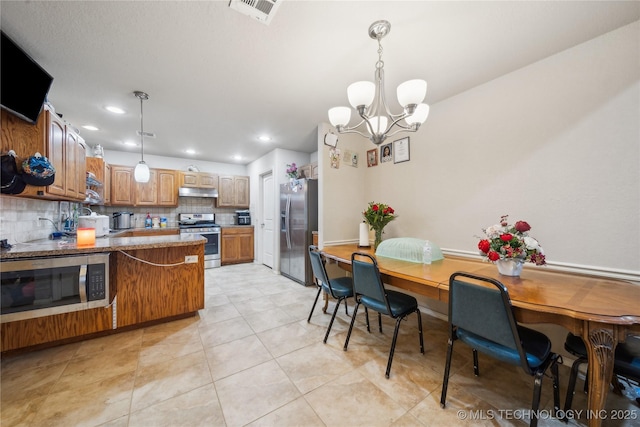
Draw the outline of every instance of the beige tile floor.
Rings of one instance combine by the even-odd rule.
[[[415,315],[402,324],[390,378],[384,376],[393,324],[385,319],[383,334],[367,332],[360,314],[347,353],[342,349],[349,321],[342,306],[326,346],[321,342],[330,317],[317,307],[310,324],[306,320],[316,291],[293,282],[260,265],[248,264],[206,270],[206,308],[192,318],[3,359],[1,370],[1,426],[413,426],[527,425],[520,412],[529,408],[533,381],[517,368],[506,367],[480,356],[481,377],[473,377],[470,350],[460,343],[455,349],[446,410],[439,407],[439,402],[446,347],[446,323],[429,315],[422,316],[425,333],[425,355],[419,353]],[[627,417],[640,418],[640,408],[627,397],[610,394],[607,416],[615,409],[628,410]],[[545,377],[541,409],[551,410],[552,393],[550,379]],[[585,396],[579,391],[574,402],[575,410],[585,410]],[[640,419],[614,422],[608,419],[604,425],[640,425]],[[568,367],[561,366],[561,381],[563,394],[568,377]],[[565,426],[555,419],[541,420],[540,426]],[[586,418],[581,419],[568,425],[585,425]]]

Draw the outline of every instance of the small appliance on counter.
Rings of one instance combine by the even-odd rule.
[[[248,210],[237,210],[236,213],[236,224],[239,225],[249,225],[251,224],[251,220],[250,211]]]
[[[132,221],[133,212],[113,212],[113,227],[115,230],[128,229],[133,228]]]
[[[99,215],[95,212],[92,212],[91,215],[85,216],[78,216],[78,228],[95,228],[95,237],[101,237],[105,236],[109,234],[109,217],[105,215]]]

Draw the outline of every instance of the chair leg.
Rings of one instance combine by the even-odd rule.
[[[382,320],[381,320],[382,318],[380,313],[378,311],[378,319],[379,327],[379,331],[380,333],[384,332],[382,330]]]
[[[571,409],[572,402],[575,392],[575,386],[578,372],[580,365],[587,362],[586,358],[581,357],[576,359],[572,365],[570,374],[565,402],[564,410],[565,414]]]
[[[424,353],[423,332],[423,330],[421,320],[421,314],[419,309],[416,310],[417,315],[419,332],[420,350],[423,355]]]
[[[557,354],[552,361],[551,369],[553,382],[553,389],[554,403],[552,416],[555,418],[557,414],[560,409],[560,399],[559,380],[558,363],[559,357]]]
[[[345,313],[348,317],[348,314],[349,316],[348,311],[347,298],[344,298],[343,301],[344,301],[345,309]]]
[[[309,323],[316,305],[322,289],[321,287],[318,287],[318,291],[316,296],[312,307],[307,321]]]
[[[479,376],[479,370],[478,353],[476,349],[472,349],[473,355],[473,364],[474,374],[476,377]]]
[[[399,316],[396,320],[396,323],[393,337],[390,350],[385,376],[388,380],[389,376],[391,367],[394,353],[396,344],[399,327],[401,322],[403,318]]]
[[[335,318],[341,302],[341,298],[340,300],[339,298],[335,306],[332,316],[325,335],[323,342],[324,343],[326,344],[327,340],[333,324]]]
[[[536,427],[538,420],[537,413],[539,406],[540,401],[542,380],[545,372],[539,371],[534,375],[534,388],[532,406],[532,415],[530,423],[530,427]]]
[[[449,337],[448,342],[446,360],[441,397],[441,407],[445,409],[447,391],[452,355],[453,344],[453,340]]]
[[[368,309],[365,305],[365,314],[367,330],[370,334],[370,326],[368,313]]]
[[[343,349],[345,351],[347,351],[348,344],[350,339],[350,337],[354,324],[356,317],[357,311],[359,306],[359,302],[356,302],[352,316],[349,329],[348,332]],[[366,306],[365,309],[366,311]]]

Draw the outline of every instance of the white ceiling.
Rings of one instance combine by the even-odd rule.
[[[89,145],[101,144],[107,149],[139,153],[139,148],[128,148],[121,143],[127,140],[138,141],[140,101],[132,95],[134,90],[146,91],[151,98],[144,103],[144,129],[157,135],[155,139],[145,138],[145,153],[181,158],[247,164],[275,148],[312,152],[316,150],[316,125],[327,120],[328,108],[347,104],[346,87],[356,80],[372,80],[378,45],[368,35],[369,24],[382,18],[391,22],[391,32],[383,41],[387,95],[396,110],[395,87],[404,80],[423,77],[429,84],[426,102],[432,105],[444,99],[627,24],[640,19],[640,1],[583,1],[464,2],[454,1],[316,1],[284,0],[268,26],[230,9],[227,1],[1,1],[1,28],[55,78],[49,97],[57,112],[77,128],[90,123],[100,128],[99,132],[80,131]],[[122,106],[128,113],[120,117],[103,110],[106,104]],[[262,133],[271,135],[274,141],[264,144],[256,139]],[[197,155],[185,154],[186,147],[196,149]],[[231,158],[236,154],[243,156],[239,162]]]

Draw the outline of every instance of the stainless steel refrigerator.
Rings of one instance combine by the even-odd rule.
[[[280,273],[304,285],[312,285],[313,283],[311,267],[307,248],[312,244],[312,231],[316,231],[318,226],[318,180],[302,179],[292,183],[280,184]]]

